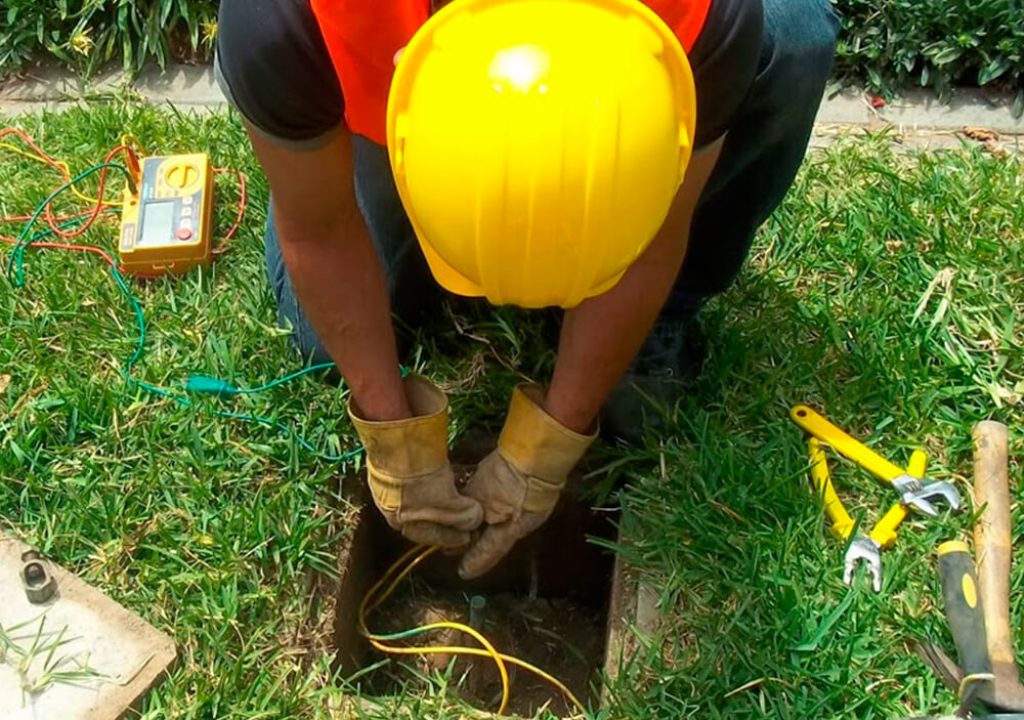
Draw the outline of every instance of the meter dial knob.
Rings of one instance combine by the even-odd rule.
[[[176,189],[184,189],[190,186],[198,179],[199,171],[197,167],[188,163],[179,163],[171,166],[166,173],[166,178],[169,185]]]

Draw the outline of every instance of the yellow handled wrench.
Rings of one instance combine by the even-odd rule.
[[[961,502],[959,492],[949,482],[928,480],[924,475],[906,471],[883,457],[836,426],[806,405],[797,405],[791,409],[790,414],[795,423],[810,435],[885,482],[893,486],[900,495],[904,506],[915,509],[927,515],[936,517],[939,513],[934,504],[942,502],[955,510],[959,509]]]
[[[844,561],[844,582],[850,586],[857,565],[863,562],[867,565],[874,592],[880,592],[883,578],[882,571],[881,550],[890,548],[896,540],[898,528],[908,514],[907,507],[901,502],[895,503],[874,526],[867,535],[859,534],[851,539],[856,524],[843,505],[834,488],[822,443],[813,436],[809,441],[812,480],[815,488],[823,500],[826,512],[832,524],[832,531],[843,540],[851,540]],[[923,451],[914,450],[906,472],[916,477],[923,477],[926,470],[927,458]]]

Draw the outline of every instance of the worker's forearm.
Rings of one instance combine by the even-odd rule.
[[[668,295],[679,269],[685,249],[685,242],[677,236],[673,247],[663,248],[653,244],[610,292],[586,301],[576,308],[565,313],[561,334],[558,358],[545,405],[549,414],[568,428],[583,434],[590,431],[602,404],[623,375],[643,343]]]
[[[397,354],[384,273],[361,217],[350,217],[322,229],[319,237],[295,237],[304,231],[279,223],[278,228],[282,254],[297,296],[305,314],[346,381],[365,418],[375,420],[395,419],[410,416],[410,410],[401,386]]]
[[[720,154],[724,141],[720,139],[693,156],[686,177],[658,234],[644,253],[628,270],[620,282],[608,293],[589,299],[565,314],[555,370],[545,404],[546,410],[556,419],[569,428],[582,433],[589,431],[603,403],[625,372],[642,345],[669,294],[684,258],[692,220],[699,198]]]
[[[394,420],[411,415],[402,387],[384,273],[357,205],[354,191],[352,150],[349,133],[342,127],[324,146],[311,150],[293,150],[272,141],[260,131],[249,128],[249,136],[268,177],[274,204],[274,217],[282,254],[302,309],[348,385],[366,420]]]

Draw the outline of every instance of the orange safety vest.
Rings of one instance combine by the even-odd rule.
[[[309,0],[320,28],[340,82],[345,101],[345,115],[349,129],[382,145],[386,143],[386,112],[388,95],[394,71],[393,57],[398,50],[404,47],[429,16],[431,9],[431,0]],[[690,52],[704,26],[712,0],[642,0],[645,4],[657,13],[675,33],[686,52]]]

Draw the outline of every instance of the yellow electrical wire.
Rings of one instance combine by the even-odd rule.
[[[381,604],[391,595],[397,586],[418,564],[437,551],[437,547],[418,546],[413,548],[392,565],[384,575],[366,594],[361,603],[359,615],[361,633],[380,651],[390,654],[416,655],[421,654],[435,654],[443,651],[453,655],[458,648],[427,648],[394,646],[386,645],[383,637],[369,632],[365,618],[367,613]],[[486,655],[494,660],[498,668],[502,684],[502,700],[497,714],[505,714],[510,694],[508,673],[503,661],[491,643],[473,628],[455,623],[441,622],[415,628],[424,632],[445,628],[460,630],[470,635],[486,649]],[[395,578],[384,592],[371,605],[370,600],[393,573],[412,557],[417,556]]]
[[[142,142],[135,136],[129,133],[123,133],[120,139],[120,144],[131,147],[139,157],[143,157],[147,155],[146,149]]]
[[[385,636],[369,632],[366,620],[367,615],[387,600],[401,582],[426,558],[438,551],[438,547],[416,546],[398,559],[370,589],[364,596],[359,609],[360,631],[376,649],[388,654],[413,655],[441,654],[466,655],[491,658],[495,663],[502,681],[502,700],[497,714],[505,714],[510,697],[510,691],[506,663],[519,667],[536,675],[560,690],[581,713],[585,713],[585,707],[566,685],[550,674],[521,659],[498,652],[489,641],[474,629],[464,624],[452,622],[441,622],[420,626],[407,632],[426,632],[442,629],[451,629],[468,634],[480,643],[484,648],[457,646],[395,646],[386,644]],[[379,594],[380,588],[390,581],[387,588]]]
[[[72,174],[68,163],[60,160],[50,161],[36,153],[6,142],[0,142],[0,149],[5,150],[11,153],[45,165],[49,167],[55,167],[61,171],[70,178]],[[96,205],[100,203],[99,199],[85,194],[78,188],[76,183],[69,187],[69,191],[79,199],[91,205]],[[110,206],[123,206],[123,201],[106,201],[102,204]]]

